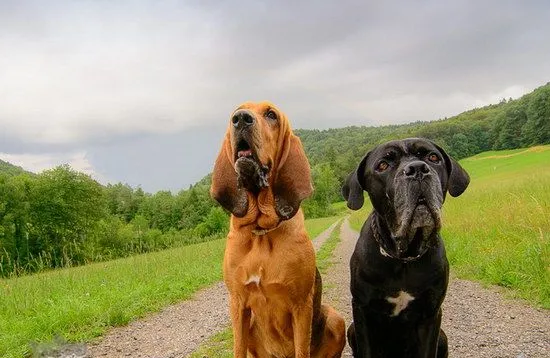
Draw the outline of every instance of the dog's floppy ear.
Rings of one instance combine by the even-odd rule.
[[[210,191],[211,196],[223,207],[229,211],[234,215],[238,217],[242,217],[246,214],[248,207],[248,200],[245,190],[238,187],[238,181],[236,172],[232,162],[232,152],[228,133],[227,133],[215,163]]]
[[[279,217],[285,220],[292,218],[297,212],[300,206],[301,202],[312,194],[313,190],[309,163],[306,156],[300,139],[291,132],[284,141],[283,152],[280,162],[276,171],[273,186],[273,193],[275,201],[275,209]]]
[[[365,164],[367,160],[369,154],[367,154],[362,160],[356,170],[350,173],[346,179],[342,188],[342,194],[346,200],[348,208],[355,210],[359,210],[363,206],[364,202],[364,187],[362,183],[363,180]]]
[[[460,195],[465,191],[469,184],[470,178],[468,174],[460,165],[460,164],[447,154],[441,147],[436,144],[432,142],[441,153],[444,157],[445,162],[449,177],[448,185],[447,190],[451,196],[456,197]]]

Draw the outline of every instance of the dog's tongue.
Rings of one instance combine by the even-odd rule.
[[[252,150],[250,149],[246,149],[248,150],[242,150],[237,153],[239,158],[242,157],[247,157],[252,156]]]

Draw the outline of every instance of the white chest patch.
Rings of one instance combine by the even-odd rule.
[[[402,311],[407,307],[409,303],[415,299],[415,298],[408,293],[404,291],[400,291],[397,297],[386,297],[386,300],[390,303],[395,305],[391,315],[393,317],[398,316],[400,313]]]
[[[248,285],[253,283],[257,285],[261,284],[260,283],[260,276],[258,275],[251,275],[245,283],[245,285]]]

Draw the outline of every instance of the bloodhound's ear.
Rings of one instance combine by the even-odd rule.
[[[285,142],[281,159],[275,175],[272,189],[275,201],[275,209],[279,217],[285,221],[293,217],[299,209],[301,202],[312,194],[313,189],[309,164],[301,142],[299,138],[291,133]]]
[[[224,142],[216,160],[212,177],[212,184],[210,190],[211,196],[223,207],[229,211],[234,215],[238,217],[242,217],[247,213],[248,205],[248,201],[246,193],[244,189],[238,187],[238,181],[234,166],[232,165],[231,150],[229,136],[226,135]]]
[[[436,144],[432,142],[435,146],[441,153],[443,155],[449,177],[448,187],[447,189],[450,195],[456,197],[460,195],[465,191],[469,184],[470,178],[467,172],[460,166],[458,162],[448,155],[441,147]]]
[[[364,202],[364,197],[363,192],[365,188],[362,183],[364,175],[364,169],[369,153],[362,160],[357,169],[349,174],[345,181],[343,186],[341,190],[343,197],[346,199],[348,208],[355,210],[359,210],[363,206]]]

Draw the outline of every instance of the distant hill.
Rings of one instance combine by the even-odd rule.
[[[0,160],[0,174],[4,174],[9,176],[13,176],[25,173],[29,173],[22,168],[14,165],[2,160]]]
[[[410,137],[424,137],[432,140],[439,144],[452,156],[457,159],[468,157],[485,151],[513,149],[545,144],[550,144],[550,82],[517,100],[503,99],[500,103],[470,110],[453,117],[427,122],[418,122],[400,125],[392,125],[376,127],[357,126],[324,130],[309,130],[299,129],[294,131],[301,139],[312,167],[325,163],[331,166],[336,176],[341,180],[352,170],[366,152],[376,145],[389,140]]]

